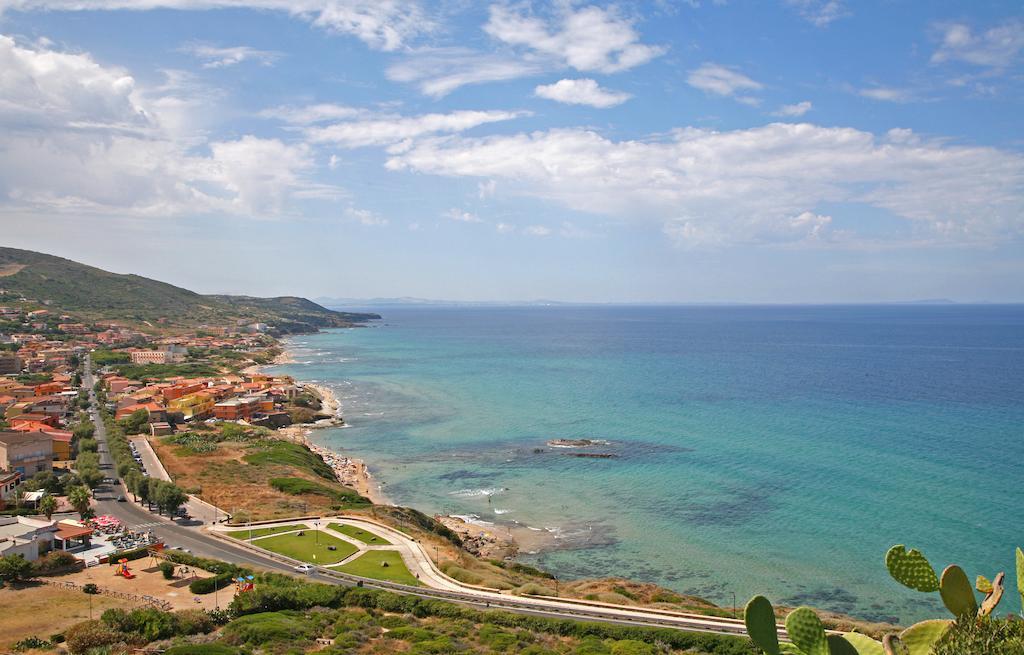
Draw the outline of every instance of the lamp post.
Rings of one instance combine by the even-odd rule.
[[[314,521],[315,535],[315,543],[318,547],[319,541],[318,542],[319,533],[319,520],[315,520],[317,521]]]

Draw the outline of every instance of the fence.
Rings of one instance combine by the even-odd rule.
[[[98,594],[121,599],[141,604],[146,604],[168,612],[174,607],[170,602],[148,595],[141,595],[128,592],[119,591],[97,586]],[[71,581],[49,580],[39,580],[39,582],[52,586],[65,589],[83,591],[84,584]]]

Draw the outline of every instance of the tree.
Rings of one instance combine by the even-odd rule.
[[[158,510],[161,514],[165,511],[172,514],[182,505],[186,502],[188,496],[184,491],[172,483],[164,481],[158,481],[155,494],[155,500],[158,506]]]
[[[125,484],[130,492],[133,494],[133,498],[137,503],[138,499],[138,494],[140,485],[143,478],[141,472],[136,469],[130,469],[123,477]]]
[[[124,430],[126,434],[137,434],[142,430],[142,426],[146,425],[149,421],[149,411],[143,408],[135,411],[127,417],[118,422]]]
[[[45,515],[48,522],[57,508],[57,500],[51,495],[46,495],[40,500],[38,508]]]
[[[84,486],[77,486],[70,491],[68,495],[68,501],[72,506],[80,515],[83,520],[90,511],[90,506],[91,494],[89,488]]]
[[[151,508],[151,504],[155,494],[154,493],[156,489],[154,484],[156,481],[147,477],[142,477],[137,488],[137,493],[142,502],[146,502],[147,508]]]
[[[20,553],[0,558],[0,581],[7,583],[11,583],[27,579],[31,576],[32,568],[32,564]]]

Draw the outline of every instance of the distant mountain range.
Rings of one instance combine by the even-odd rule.
[[[167,328],[193,328],[202,325],[226,325],[240,322],[269,324],[279,333],[305,332],[327,327],[345,327],[381,317],[376,314],[337,312],[304,298],[289,296],[267,298],[227,295],[203,295],[166,283],[135,275],[118,274],[55,256],[31,251],[0,247],[0,292],[9,297],[23,297],[84,320],[108,320],[137,325],[161,325]],[[0,305],[9,301],[0,296]]]

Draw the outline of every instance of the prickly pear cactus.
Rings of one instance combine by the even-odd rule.
[[[860,655],[855,647],[841,635],[827,635],[827,642],[830,655]]]
[[[976,578],[975,586],[978,591],[985,594],[988,594],[992,592],[992,583],[985,576],[979,575]]]
[[[914,624],[900,633],[900,640],[907,651],[909,655],[928,655],[933,647],[949,628],[953,621],[943,620],[928,620]]]
[[[974,595],[974,591],[964,571],[958,565],[950,565],[943,572],[940,584],[940,595],[945,606],[955,617],[970,616],[976,615],[978,608],[977,600]]]
[[[844,638],[855,648],[858,655],[885,655],[882,643],[865,635],[859,633],[852,632],[844,634]]]
[[[823,625],[815,612],[807,607],[799,607],[788,615],[785,622],[786,630],[793,643],[806,655],[829,655],[829,647]]]
[[[923,592],[933,592],[939,590],[939,580],[933,568],[924,555],[914,548],[908,552],[903,544],[893,546],[885,555],[886,565],[892,577],[905,586]]]
[[[744,611],[744,619],[748,635],[760,649],[768,655],[779,655],[780,651],[775,614],[771,603],[765,596],[755,596],[747,604]]]

